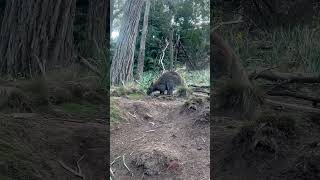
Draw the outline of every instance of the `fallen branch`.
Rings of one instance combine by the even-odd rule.
[[[320,102],[320,98],[310,96],[306,95],[299,94],[288,91],[284,91],[272,92],[273,91],[266,93],[271,96],[285,96],[297,98],[297,99],[301,99],[313,102],[315,104]]]
[[[58,162],[62,167],[75,175],[75,176],[80,177],[85,180],[85,176],[81,173],[81,172],[82,171],[78,172],[75,170],[74,170],[66,165],[66,164],[59,160],[58,161]]]
[[[286,73],[278,72],[270,70],[262,72],[255,77],[255,79],[260,79],[258,78],[266,79],[272,81],[288,81],[291,83],[295,82],[300,83],[320,83],[320,78],[311,74],[302,74]]]
[[[131,174],[133,177],[133,173],[126,164],[125,159],[125,154],[121,157],[123,157],[123,163],[126,168]]]
[[[199,89],[195,89],[191,91],[195,92],[202,93],[210,95],[210,92]]]
[[[190,84],[192,85],[188,85],[188,86],[198,88],[210,88],[210,86],[201,86]]]
[[[110,166],[110,176],[111,176],[110,178],[111,180],[115,179],[115,176],[113,171]]]
[[[272,67],[265,69],[264,69],[259,72],[254,71],[254,72],[249,75],[249,78],[250,80],[257,79],[258,76],[263,73],[269,70],[275,69],[275,68],[279,67],[279,65],[277,66]]]
[[[121,156],[119,156],[115,158],[110,164],[111,167],[114,163],[115,163],[117,159],[121,158]]]
[[[165,50],[166,50],[169,44],[170,43],[166,40],[168,39],[165,39],[166,43],[166,45],[164,49],[162,50],[162,54],[159,60],[159,62],[162,66],[163,71],[165,71],[165,68],[163,63],[163,59],[165,54]]]
[[[214,31],[221,27],[221,26],[225,25],[236,24],[245,22],[242,20],[242,16],[241,16],[237,19],[239,20],[230,21],[226,22],[222,22],[217,25],[218,26],[214,27],[213,28]]]
[[[45,59],[41,62],[38,56],[36,55],[34,55],[35,58],[39,66],[41,72],[45,80],[46,78],[46,68],[45,70],[46,64],[46,59]]]
[[[302,105],[286,103],[272,100],[270,99],[265,99],[265,102],[268,104],[275,106],[281,106],[292,110],[301,111],[309,113],[313,113],[319,115],[320,115],[320,109],[316,108],[302,106]]]
[[[81,63],[88,67],[88,68],[99,76],[103,76],[102,75],[100,71],[98,71],[98,69],[91,64],[88,60],[83,57],[79,55],[80,56],[78,56]]]

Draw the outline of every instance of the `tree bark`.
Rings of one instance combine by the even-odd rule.
[[[213,71],[213,80],[219,80],[222,82],[221,86],[217,85],[214,88],[218,87],[218,93],[210,93],[214,95],[215,101],[217,104],[217,109],[225,110],[228,108],[233,111],[237,113],[239,112],[242,117],[248,119],[254,119],[263,100],[261,96],[257,92],[249,80],[247,73],[245,69],[242,65],[240,59],[236,55],[229,45],[217,34],[213,31],[211,31],[211,50],[212,54],[213,62],[211,67]]]
[[[88,52],[87,57],[96,58],[94,59],[99,59],[103,56],[103,52],[106,50],[106,46],[107,42],[106,43],[107,29],[107,23],[108,1],[106,0],[90,0],[89,2],[88,19],[88,32],[87,30],[88,36]]]
[[[173,60],[174,62],[174,55],[173,57],[174,53],[174,49],[173,36],[173,29],[172,25],[171,25],[169,37],[169,41],[170,45],[168,46],[170,46],[169,50],[170,58],[169,70],[172,71],[174,67]]]
[[[301,99],[313,102],[314,103],[320,103],[320,98],[307,95],[308,94],[301,94],[295,93],[288,91],[273,91],[266,93],[271,96],[284,96],[291,97],[299,99]]]
[[[251,87],[252,86],[250,82],[246,71],[242,65],[239,58],[236,55],[232,49],[217,33],[213,32],[211,41],[212,47],[211,52],[213,52],[213,61],[212,65],[213,75],[213,79],[219,79],[225,77],[233,79],[236,82],[240,82],[245,86]]]
[[[143,73],[144,64],[145,54],[145,49],[146,39],[148,24],[149,11],[150,11],[151,0],[146,0],[145,12],[144,14],[143,27],[140,44],[140,49],[138,59],[137,70],[136,75],[136,79],[139,81]]]
[[[114,1],[116,0],[110,0],[110,27],[109,25],[110,29],[110,34],[111,36],[113,22],[114,14],[113,16],[114,6]]]
[[[40,73],[42,69],[49,70],[55,66],[65,66],[70,63],[73,53],[73,23],[76,0],[70,0],[66,1],[58,0],[44,0],[40,1],[32,0],[17,0],[13,1],[7,1],[0,33],[0,73],[3,75],[9,75],[14,77],[21,76],[31,76]]]
[[[0,29],[2,24],[2,19],[4,14],[3,14],[5,9],[6,1],[7,0],[0,0]]]
[[[257,74],[253,74],[250,76],[254,76],[254,79],[260,79],[258,78],[266,79],[272,81],[280,81],[278,80],[284,81],[288,81],[292,83],[294,82],[301,83],[320,83],[320,77],[318,77],[312,74],[302,74],[288,73],[284,73],[271,70],[266,70],[268,71],[264,71],[256,75]]]
[[[132,80],[133,74],[133,61],[136,42],[136,38],[138,33],[138,28],[142,6],[145,0],[129,0],[131,1],[126,1],[124,14],[122,24],[120,31],[116,49],[112,60],[111,71],[111,83],[115,85],[119,85],[121,83],[127,82]]]
[[[320,109],[316,108],[308,107],[302,105],[286,103],[284,102],[275,101],[270,99],[265,99],[265,103],[273,106],[279,106],[292,110],[300,112],[300,111],[313,114],[320,115]]]

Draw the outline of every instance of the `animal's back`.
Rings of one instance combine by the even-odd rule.
[[[173,71],[169,71],[161,75],[156,82],[151,84],[148,90],[147,94],[149,94],[155,91],[160,91],[160,94],[164,94],[164,93],[166,90],[168,95],[173,95],[173,90],[178,86],[183,84],[183,81],[181,77],[178,73]]]
[[[160,76],[158,80],[157,79],[156,84],[165,84],[169,82],[175,83],[173,84],[177,86],[182,84],[182,79],[181,77],[177,72],[173,71],[169,71],[167,72],[166,72]]]

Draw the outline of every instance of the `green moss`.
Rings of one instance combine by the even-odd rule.
[[[13,179],[7,176],[0,175],[0,179],[3,180],[13,180]]]
[[[70,113],[78,113],[84,115],[92,115],[98,112],[98,108],[97,105],[94,105],[89,103],[85,104],[69,103],[63,103],[61,105],[64,111]]]
[[[110,120],[111,124],[118,123],[122,120],[122,117],[120,116],[121,112],[119,108],[118,108],[116,104],[112,103],[111,102],[110,109]]]
[[[142,99],[145,95],[141,93],[131,93],[133,94],[129,94],[128,97],[133,100],[137,100]]]

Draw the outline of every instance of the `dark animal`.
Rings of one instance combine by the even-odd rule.
[[[175,87],[183,84],[182,78],[181,78],[179,74],[173,71],[169,71],[161,75],[161,76],[155,83],[151,83],[150,87],[148,89],[147,93],[149,96],[152,92],[159,91],[160,91],[160,94],[164,94],[164,93],[167,89],[167,95],[172,95]]]

